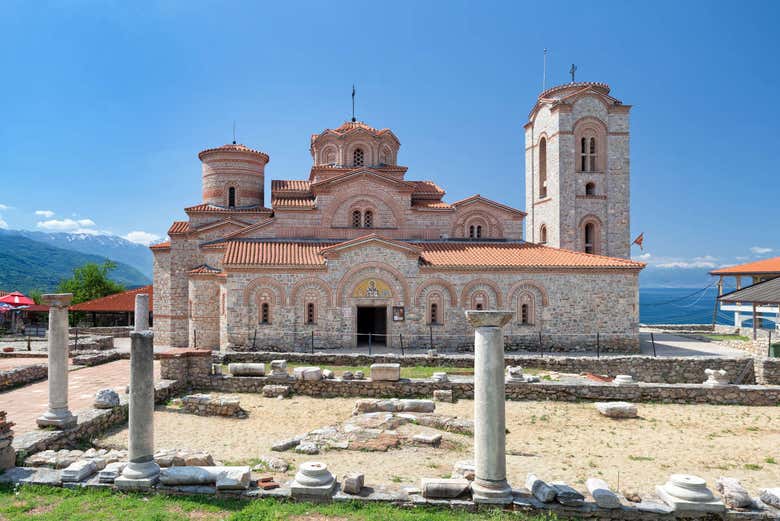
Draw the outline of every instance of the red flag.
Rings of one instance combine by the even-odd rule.
[[[643,250],[644,233],[642,231],[635,239],[631,245],[635,244],[639,246],[641,251],[644,251]]]

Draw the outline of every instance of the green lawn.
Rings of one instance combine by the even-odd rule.
[[[732,334],[703,334],[702,336],[708,339],[715,341],[737,341],[746,342],[751,339],[747,336]]]
[[[15,490],[8,488],[0,489],[0,519],[11,521],[21,520],[72,521],[104,521],[113,520],[130,521],[176,521],[195,520],[206,521],[223,520],[244,521],[255,520],[328,521],[361,521],[477,521],[482,520],[499,521],[503,520],[540,521],[554,518],[546,516],[530,517],[522,514],[491,511],[475,514],[458,511],[426,509],[421,508],[405,509],[383,505],[357,503],[317,505],[266,500],[258,500],[247,502],[200,497],[168,497],[160,495],[145,496],[90,489],[71,490],[58,488],[27,486]]]
[[[407,367],[401,367],[401,378],[430,378],[436,372],[445,372],[451,375],[473,375],[474,371],[472,367],[459,367],[443,366],[439,367],[425,366],[411,366]],[[339,378],[344,371],[349,371],[353,373],[357,371],[363,371],[364,375],[368,378],[370,374],[370,366],[364,366],[321,365],[321,369],[331,369]],[[291,373],[295,367],[311,366],[314,364],[288,363],[288,368]],[[541,371],[537,369],[523,367],[524,374],[537,374]],[[228,375],[228,369],[227,365],[223,365],[223,373]]]

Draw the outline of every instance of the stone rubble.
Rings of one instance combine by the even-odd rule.
[[[101,389],[97,391],[94,399],[93,406],[98,409],[110,409],[120,405],[120,398],[118,393],[113,389],[107,388],[105,389]]]
[[[584,503],[584,495],[565,483],[559,482],[554,482],[550,485],[556,490],[556,499],[561,505],[572,507],[581,507]]]
[[[598,478],[589,478],[586,482],[586,487],[591,496],[599,507],[607,509],[616,509],[621,507],[621,502],[619,496],[612,491],[606,481]]]
[[[259,458],[260,463],[251,470],[256,471],[268,470],[276,472],[286,472],[289,468],[289,464],[285,459],[270,455],[264,455]]]
[[[351,472],[344,475],[341,488],[343,492],[349,494],[356,495],[360,494],[363,488],[364,484],[364,474],[355,472]]]
[[[228,372],[234,376],[265,376],[265,363],[230,363],[228,366]]]
[[[424,445],[429,445],[437,448],[440,444],[442,439],[442,434],[433,434],[421,433],[413,435],[412,440],[413,442]]]
[[[322,380],[322,369],[318,367],[296,367],[294,370],[294,376],[296,380],[307,381],[317,381]]]
[[[753,504],[753,500],[747,490],[743,487],[737,478],[721,477],[716,480],[716,489],[725,503],[729,508],[740,509],[748,508]]]
[[[12,422],[7,421],[7,415],[6,411],[0,411],[0,472],[12,467],[15,465],[16,454],[14,448],[12,447],[13,437],[13,432],[12,428],[15,424]]]
[[[780,509],[780,486],[775,488],[769,488],[761,490],[759,498],[762,502],[775,508]]]
[[[446,372],[434,372],[432,375],[431,379],[433,382],[440,383],[445,383],[450,381]]]
[[[457,479],[447,478],[421,478],[421,492],[423,497],[433,499],[453,499],[465,494],[471,486],[471,482],[465,479],[455,478]]]
[[[396,381],[400,380],[400,364],[396,363],[375,363],[370,365],[370,377],[372,381]]]
[[[365,376],[363,371],[362,371],[359,370],[354,372],[354,379],[357,380],[361,380],[365,379]]]
[[[105,468],[99,471],[98,476],[98,482],[105,484],[110,484],[114,483],[115,479],[120,475],[126,465],[126,462],[117,461],[107,464]]]
[[[595,407],[599,413],[610,418],[624,419],[627,418],[637,418],[638,414],[636,405],[628,402],[595,402]]]
[[[451,478],[457,478],[466,479],[469,481],[473,481],[475,477],[476,468],[473,460],[461,460],[456,462],[455,462],[451,476]]]
[[[708,387],[721,387],[730,385],[730,381],[727,370],[722,369],[718,370],[709,368],[704,371],[707,377],[707,378],[702,384]]]
[[[270,363],[271,372],[270,377],[275,379],[288,380],[287,364],[287,360],[272,360]]]
[[[540,381],[540,378],[537,376],[524,374],[522,366],[506,366],[505,381],[508,383],[536,383]]]
[[[75,462],[70,465],[61,471],[61,478],[63,482],[77,482],[82,481],[96,473],[98,469],[94,461],[82,459]]]
[[[440,389],[433,391],[433,397],[434,401],[442,402],[447,403],[455,403],[453,392],[452,390],[446,390]]]
[[[353,409],[352,415],[375,412],[402,412],[431,413],[435,411],[435,403],[430,400],[406,399],[394,399],[365,399],[357,400]]]
[[[625,375],[619,374],[614,378],[613,383],[616,385],[636,385],[638,384],[631,375]]]
[[[291,390],[289,386],[285,385],[268,384],[263,386],[262,391],[263,396],[268,398],[285,397],[289,397],[291,394]]]
[[[202,416],[222,416],[238,418],[247,418],[247,412],[241,408],[239,398],[230,396],[215,396],[200,393],[198,394],[186,395],[174,402],[181,404],[181,411]]]
[[[192,466],[214,466],[215,464],[212,456],[208,452],[185,449],[163,449],[156,452],[153,456],[154,461],[161,467]]]
[[[543,481],[533,474],[528,474],[526,481],[525,486],[533,495],[538,501],[545,503],[550,503],[556,500],[557,493],[557,489]]]

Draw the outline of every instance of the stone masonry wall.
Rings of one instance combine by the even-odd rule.
[[[702,383],[706,378],[704,369],[725,369],[733,379],[746,372],[742,384],[756,383],[752,358],[704,357],[682,357],[614,356],[590,357],[521,356],[508,354],[504,357],[507,365],[578,374],[587,372],[595,374],[614,376],[620,374],[631,374],[637,381],[664,383]],[[408,355],[403,357],[390,355],[370,355],[339,353],[287,353],[261,352],[243,353],[232,352],[215,355],[214,360],[218,363],[251,362],[268,362],[275,359],[284,358],[290,363],[327,366],[366,366],[376,363],[398,363],[404,366],[449,367],[473,367],[474,361],[472,355],[440,355],[433,357],[422,355]],[[771,359],[767,365],[771,376],[780,364]],[[760,383],[780,384],[780,380],[772,380]]]
[[[46,379],[48,375],[48,368],[46,364],[36,364],[26,366],[13,368],[5,371],[0,371],[0,391],[2,391],[24,385],[33,382]]]
[[[780,358],[755,358],[756,381],[761,384],[772,385],[780,385]]]

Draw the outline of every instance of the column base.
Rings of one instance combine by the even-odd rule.
[[[482,481],[478,483],[476,478],[471,484],[472,498],[475,503],[484,504],[496,504],[503,505],[512,503],[513,499],[512,490],[507,481],[489,482]]]
[[[160,476],[156,475],[148,478],[138,478],[140,479],[127,478],[123,476],[117,477],[114,481],[114,485],[121,490],[150,490],[158,481]]]
[[[70,411],[66,410],[63,412],[58,412],[48,411],[38,418],[37,418],[36,422],[39,428],[52,427],[59,429],[66,429],[77,426],[77,416],[72,415]]]
[[[121,477],[126,479],[135,480],[152,479],[156,480],[160,473],[160,467],[150,456],[148,461],[138,462],[129,462],[123,470]]]

